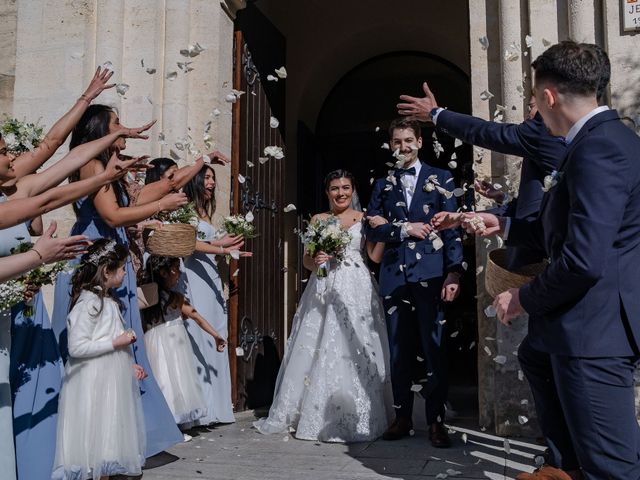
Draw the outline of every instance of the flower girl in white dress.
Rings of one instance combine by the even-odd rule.
[[[129,346],[137,340],[132,330],[125,331],[119,305],[111,290],[121,285],[125,275],[125,262],[129,252],[113,240],[99,239],[90,246],[73,276],[71,308],[67,321],[69,357],[66,366],[59,408],[55,463],[53,479],[103,479],[116,474],[140,475],[144,462],[145,432],[138,381],[146,375],[141,367],[135,364]]]
[[[184,323],[184,318],[190,318],[205,332],[213,337],[218,352],[223,352],[226,343],[224,338],[186,301],[184,296],[173,290],[177,285],[181,275],[179,258],[164,257],[151,255],[146,262],[146,281],[156,281],[159,287],[160,299],[159,303],[142,311],[145,330],[145,344],[153,373],[172,413],[177,424],[190,424],[207,414],[206,404],[195,365],[193,350]],[[191,439],[185,434],[185,442]]]

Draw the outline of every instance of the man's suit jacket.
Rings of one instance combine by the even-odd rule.
[[[366,226],[366,235],[368,240],[386,243],[380,270],[380,294],[384,296],[392,294],[394,290],[410,282],[415,283],[442,276],[446,273],[460,270],[462,262],[462,245],[458,230],[448,230],[441,234],[444,245],[441,249],[435,250],[430,239],[421,240],[410,236],[402,240],[400,222],[420,222],[429,223],[435,213],[441,211],[457,211],[457,203],[454,196],[448,199],[436,190],[427,193],[423,188],[431,175],[436,175],[440,186],[450,191],[455,188],[450,172],[432,167],[422,162],[411,205],[407,207],[400,178],[396,176],[396,186],[388,179],[380,179],[376,181],[367,212],[368,216],[380,215],[391,223],[374,228]]]
[[[551,262],[547,269],[532,282],[520,289],[520,303],[533,319],[530,323],[530,337],[535,347],[549,353],[587,357],[610,356],[632,356],[640,343],[640,138],[620,121],[616,111],[608,110],[591,117],[568,147],[568,155],[560,166],[556,184],[544,197],[539,218],[535,222],[513,219],[506,242],[544,247],[550,256]]]
[[[505,154],[523,157],[518,197],[499,208],[491,211],[495,214],[533,220],[537,217],[542,199],[544,177],[556,170],[561,161],[566,155],[566,145],[563,139],[550,135],[539,112],[533,119],[529,119],[520,124],[507,124],[488,121],[464,114],[443,110],[437,117],[436,131],[442,132],[471,144]],[[515,270],[525,265],[539,262],[546,257],[545,252],[525,247],[511,247],[507,253],[508,268]]]

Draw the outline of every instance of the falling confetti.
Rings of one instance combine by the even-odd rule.
[[[490,91],[486,90],[484,90],[484,91],[480,93],[480,99],[484,101],[488,100],[494,97],[494,96]]]
[[[238,182],[242,184],[245,183],[246,180],[244,176],[240,174],[238,174]]]
[[[505,438],[503,444],[505,453],[508,455],[511,453],[511,449],[509,440]],[[504,423],[507,424],[508,420]]]
[[[528,423],[528,419],[527,417],[523,415],[519,415],[518,418],[518,422],[522,425]]]
[[[283,211],[286,213],[288,213],[296,210],[296,206],[293,204],[288,204],[288,205],[284,207]]]
[[[456,148],[460,147],[463,143],[461,140],[456,138],[454,142],[454,148]]]
[[[494,306],[492,305],[488,305],[484,310],[485,315],[489,318],[493,318],[497,316],[497,312]]]
[[[114,69],[113,65],[111,61],[105,61],[101,66],[102,69],[105,70],[114,71]]]
[[[276,129],[274,128],[278,128],[279,124],[279,122],[277,118],[272,116],[270,118],[270,127]]]
[[[284,66],[283,66],[278,69],[275,70],[276,75],[281,79],[286,79],[287,77],[287,72]]]
[[[493,359],[497,364],[501,365],[505,365],[507,361],[507,357],[503,355],[498,355]]]
[[[151,75],[155,74],[157,70],[155,69],[157,68],[146,68],[146,73],[150,74]]]
[[[421,391],[423,388],[423,386],[419,384],[413,384],[411,387],[411,391],[416,392],[416,393]]]
[[[486,37],[488,36],[484,36],[478,39],[482,47],[482,50],[487,50],[489,47],[489,39]]]
[[[127,84],[121,83],[123,84],[117,84],[116,86],[116,90],[119,95],[124,96],[129,89],[131,87]]]
[[[489,347],[485,346],[484,349],[485,353],[489,356],[493,355],[492,354],[491,349],[490,351]]]
[[[270,156],[276,159],[280,159],[284,158],[284,154],[282,148],[278,146],[267,146],[264,150],[264,155],[269,156]]]
[[[269,81],[278,82],[279,78],[275,76],[270,74],[268,75],[267,76],[267,81]]]
[[[172,81],[176,79],[177,77],[177,72],[173,71],[168,73],[167,72],[166,78],[167,80]]]
[[[457,167],[457,162],[453,160],[452,160],[448,162],[448,167],[451,169],[456,169]]]

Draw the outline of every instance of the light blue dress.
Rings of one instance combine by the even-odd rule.
[[[9,310],[0,311],[0,470],[4,479],[15,480],[16,476],[14,443],[11,389],[9,381],[11,340],[11,314]],[[0,248],[7,250],[16,244],[14,229],[0,230]],[[6,197],[0,193],[0,203],[6,201]]]
[[[212,423],[231,423],[235,421],[231,396],[231,381],[228,351],[218,352],[213,338],[189,319],[185,323],[189,334],[196,359],[196,369],[202,384],[208,415],[195,422],[203,426]],[[214,255],[196,252],[184,261],[187,282],[182,282],[182,289],[194,307],[224,339],[228,337],[228,318],[222,283]],[[201,220],[197,223],[199,240],[210,241],[215,238],[215,228],[207,222]]]
[[[126,275],[122,286],[115,291],[122,305],[122,315],[127,328],[132,328],[135,332],[138,340],[132,345],[136,363],[143,367],[148,376],[140,384],[147,440],[146,457],[154,455],[182,441],[183,437],[174,421],[173,416],[153,375],[145,350],[144,335],[138,306],[136,276],[130,259],[128,259],[125,266]],[[102,237],[116,240],[118,243],[128,247],[128,242],[124,227],[113,228],[107,225],[97,212],[91,199],[86,197],[76,202],[77,219],[70,235],[85,234],[90,240]],[[53,328],[58,336],[63,358],[67,358],[67,346],[66,323],[69,308],[71,288],[71,274],[62,273],[58,277],[56,285],[53,318]]]
[[[11,311],[10,383],[13,412],[13,431],[15,446],[15,459],[18,479],[50,480],[55,451],[58,400],[62,379],[62,361],[41,292],[34,297],[30,308],[26,310],[24,302],[14,306]],[[12,249],[22,242],[29,242],[31,238],[28,229],[28,223],[25,223],[0,231],[0,256],[10,255]]]

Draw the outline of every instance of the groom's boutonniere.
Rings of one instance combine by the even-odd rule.
[[[543,192],[548,192],[560,182],[563,178],[564,172],[560,172],[555,170],[549,175],[545,176],[542,188]]]

